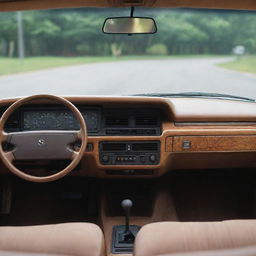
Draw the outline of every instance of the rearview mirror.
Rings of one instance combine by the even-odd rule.
[[[157,29],[155,21],[153,18],[145,17],[113,17],[111,18],[107,18],[104,23],[103,26],[103,33],[110,34],[126,34],[130,35],[135,34],[152,34],[157,32]]]

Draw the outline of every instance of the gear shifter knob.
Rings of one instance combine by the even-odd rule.
[[[121,204],[122,207],[125,211],[126,213],[128,211],[129,213],[133,205],[133,203],[130,199],[126,199],[122,201]]]
[[[129,232],[130,228],[129,227],[129,217],[131,209],[133,205],[133,203],[130,199],[126,199],[122,201],[121,204],[121,205],[125,212],[125,232]]]

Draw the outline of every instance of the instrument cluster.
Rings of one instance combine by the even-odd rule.
[[[62,109],[57,110],[51,109],[53,110],[47,110],[41,109],[43,110],[24,110],[23,115],[23,131],[42,130],[79,130],[79,125],[78,121],[72,112],[68,110]],[[80,109],[81,113],[85,119],[88,131],[93,132],[98,131],[100,124],[100,109]]]

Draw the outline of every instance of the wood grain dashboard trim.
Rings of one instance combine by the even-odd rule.
[[[173,136],[173,152],[231,152],[256,151],[256,135],[249,136]],[[171,139],[169,139],[167,145],[169,145]]]

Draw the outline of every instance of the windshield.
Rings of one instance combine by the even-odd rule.
[[[256,18],[255,12],[235,11],[201,10],[179,9],[147,9],[137,8],[134,12],[134,16],[146,16],[155,18],[158,30],[156,34],[146,35],[111,35],[102,33],[102,28],[105,18],[115,16],[129,16],[129,9],[103,9],[86,8],[82,9],[72,9],[0,13],[0,98],[46,93],[61,95],[107,95],[166,94],[188,92],[215,93],[232,95],[256,99]]]

